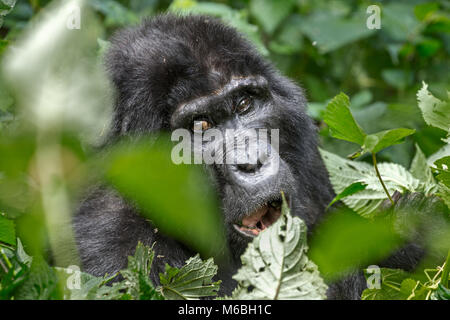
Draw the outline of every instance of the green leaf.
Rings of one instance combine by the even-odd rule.
[[[57,285],[58,279],[54,271],[41,256],[34,256],[32,262],[29,274],[24,282],[17,290],[14,295],[14,298],[18,300],[40,300],[63,299]]]
[[[307,248],[306,239],[307,232],[305,223],[297,217],[292,217],[283,196],[282,215],[275,223],[256,237],[248,246],[245,252],[241,257],[242,266],[233,277],[239,283],[232,295],[232,299],[316,299],[326,299],[326,292],[327,288],[317,269],[317,267],[306,255]]]
[[[446,131],[449,135],[450,131],[450,103],[448,102],[442,101],[434,97],[428,90],[428,85],[423,81],[423,87],[417,92],[418,105],[422,112],[425,121],[428,125],[436,127]]]
[[[351,113],[349,97],[343,93],[341,93],[334,97],[331,102],[327,105],[324,116],[324,121],[329,126],[332,137],[356,143],[363,146],[366,135],[360,126],[356,122]]]
[[[450,289],[445,287],[445,286],[440,283],[439,282],[437,290],[432,293],[432,299],[437,300],[450,300]]]
[[[437,190],[437,185],[430,168],[428,165],[427,160],[420,147],[416,143],[416,152],[411,164],[410,171],[413,176],[418,179],[425,184],[425,193],[428,194],[435,193]]]
[[[386,199],[386,195],[373,167],[369,163],[348,160],[331,153],[324,150],[320,150],[323,159],[326,167],[329,173],[331,183],[336,194],[343,192],[348,186],[354,183],[359,182],[366,184],[368,186],[363,190],[350,196],[346,197],[342,200],[346,205],[364,217],[372,217],[381,203]],[[393,194],[396,190],[402,193],[405,191],[423,191],[426,189],[425,184],[417,179],[402,166],[394,163],[379,163],[378,168],[385,184],[390,194]]]
[[[199,166],[183,164],[178,165],[174,164],[171,158],[172,144],[162,137],[157,140],[143,139],[117,145],[108,153],[106,164],[99,164],[105,168],[107,178],[119,192],[132,201],[141,209],[141,214],[151,220],[153,224],[163,232],[174,237],[205,256],[217,256],[223,253],[225,242],[221,218],[218,212],[218,206],[214,192],[202,170]]]
[[[203,262],[198,254],[197,255],[187,260],[185,265],[180,269],[172,267],[166,264],[165,270],[165,274],[160,273],[160,281],[161,285],[158,289],[165,298],[171,300],[189,300],[207,297],[216,296],[220,286],[221,281],[213,282],[212,277],[216,275],[218,269],[212,258],[211,258]]]
[[[408,290],[407,287],[409,288],[412,284],[409,280],[413,281],[415,284],[415,280],[409,279],[410,274],[400,269],[396,269],[380,268],[381,274],[381,287],[378,289],[365,289],[362,294],[361,299],[364,300],[406,300],[409,295],[407,294]],[[366,278],[370,277],[372,274],[367,272],[365,269],[365,274]],[[403,283],[405,279],[409,281],[404,283]],[[403,284],[403,289],[401,288]]]
[[[310,242],[310,257],[317,264],[322,275],[327,279],[333,281],[344,276],[349,272],[358,270],[374,261],[381,261],[389,256],[393,250],[397,249],[401,241],[398,235],[394,231],[392,227],[392,223],[386,219],[367,219],[360,216],[346,207],[341,207],[332,213],[318,225]]]
[[[292,9],[295,5],[295,1],[291,0],[280,1],[264,0],[251,0],[249,6],[250,12],[267,33],[272,34],[280,23],[288,16]]]
[[[226,23],[234,27],[248,37],[248,38],[263,56],[268,56],[269,52],[261,40],[259,31],[257,26],[249,23],[247,19],[247,14],[233,9],[226,5],[221,3],[205,2],[199,2],[192,0],[174,0],[168,10],[175,12],[185,14],[197,14],[208,15],[220,18]]]
[[[0,213],[0,244],[1,242],[14,246],[16,245],[16,240],[15,225],[13,220],[10,220],[5,217]]]
[[[150,271],[154,256],[154,252],[150,247],[146,246],[139,242],[136,248],[135,255],[132,257],[128,257],[128,265],[127,269],[119,271],[125,280],[122,284],[132,299],[139,300],[161,300],[162,298],[154,286],[150,279]]]
[[[450,188],[450,156],[447,156],[437,160],[434,162],[435,168],[438,172],[438,174],[436,177],[436,179],[444,184],[445,186]]]
[[[372,153],[377,153],[383,149],[393,145],[398,144],[402,142],[404,138],[415,133],[415,130],[411,129],[398,128],[396,129],[387,130],[365,136],[364,145],[361,147],[365,150]]]
[[[365,189],[368,186],[365,184],[360,182],[356,182],[354,183],[353,183],[347,187],[333,199],[327,207],[327,209],[331,206],[336,202],[341,200],[346,197],[354,194]]]
[[[368,37],[374,33],[374,30],[366,28],[365,16],[361,15],[353,17],[349,19],[331,13],[326,11],[319,11],[303,18],[302,30],[310,39],[319,50],[321,54],[327,53],[333,51],[346,45],[364,38]]]

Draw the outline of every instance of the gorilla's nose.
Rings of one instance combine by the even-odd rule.
[[[236,165],[237,169],[243,173],[254,173],[261,169],[261,168],[263,165],[259,159],[255,162],[257,163],[244,163],[238,164]]]
[[[279,161],[278,154],[275,150],[271,150],[271,152],[267,152],[267,148],[259,148],[254,156],[245,155],[245,153],[240,157],[236,157],[239,159],[236,163],[228,164],[232,175],[234,179],[241,180],[249,180],[259,181],[267,179],[273,177],[278,173],[279,165]]]

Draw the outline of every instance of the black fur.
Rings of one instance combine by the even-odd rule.
[[[299,87],[283,76],[258,54],[251,44],[233,29],[210,17],[162,15],[145,21],[139,26],[123,30],[114,36],[106,61],[107,69],[116,91],[114,117],[110,135],[110,142],[122,137],[176,129],[174,123],[185,123],[173,118],[174,111],[182,104],[198,98],[212,96],[233,78],[256,76],[263,77],[267,83],[266,91],[255,99],[258,111],[240,118],[230,112],[231,101],[223,101],[223,113],[216,112],[210,115],[218,128],[231,127],[280,128],[280,174],[271,180],[271,184],[240,184],[231,178],[225,166],[212,167],[210,171],[221,199],[229,246],[234,254],[232,268],[221,270],[219,277],[223,280],[222,293],[230,293],[234,285],[231,276],[239,265],[239,258],[248,242],[231,227],[232,223],[244,216],[281,189],[290,196],[293,214],[301,217],[311,231],[321,218],[325,207],[333,197],[333,192],[317,148],[315,127],[305,112],[306,102],[303,92]],[[137,210],[123,200],[115,191],[105,187],[99,187],[82,203],[74,219],[77,241],[84,270],[98,276],[119,271],[126,266],[127,256],[133,254],[138,241],[150,245],[156,242],[155,250],[158,257],[154,263],[151,276],[153,281],[158,282],[158,275],[166,262],[180,268],[193,253],[183,245],[163,235],[137,214]],[[330,298],[358,298],[364,287],[364,280],[360,273],[330,288]]]

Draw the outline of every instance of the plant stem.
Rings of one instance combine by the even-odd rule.
[[[375,153],[372,153],[372,158],[374,167],[378,178],[384,190],[392,205],[394,205],[394,202],[389,193],[389,192],[382,179],[377,166],[376,155]]]
[[[448,288],[448,284],[450,268],[450,250],[449,250],[447,258],[443,269],[443,273],[442,274],[440,283],[447,288]]]

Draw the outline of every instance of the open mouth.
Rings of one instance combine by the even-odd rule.
[[[280,217],[281,213],[281,206],[282,202],[280,198],[276,200],[273,200],[266,203],[248,215],[242,220],[240,224],[234,224],[234,228],[240,233],[248,237],[256,237],[261,232],[267,228],[271,225]]]

